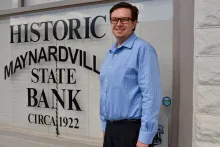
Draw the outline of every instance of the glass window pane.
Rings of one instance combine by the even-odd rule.
[[[12,0],[1,0],[0,3],[0,10],[2,10],[11,9],[12,7]]]
[[[54,2],[59,1],[64,1],[62,0],[26,0],[26,4],[25,2],[26,6],[36,5],[46,3]]]
[[[12,0],[12,8],[18,8],[19,7],[18,4],[18,0]]]

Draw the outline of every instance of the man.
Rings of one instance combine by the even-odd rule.
[[[117,40],[117,41],[109,51],[106,56],[102,65],[101,64],[100,73],[101,96],[100,103],[100,116],[102,123],[102,127],[104,138],[104,147],[153,147],[153,139],[157,131],[158,125],[158,118],[161,102],[161,90],[159,68],[157,56],[153,47],[147,42],[137,37],[134,33],[136,27],[138,16],[138,9],[130,4],[128,3],[122,2],[113,6],[110,10],[110,20],[113,33]]]

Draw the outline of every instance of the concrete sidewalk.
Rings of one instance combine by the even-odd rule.
[[[87,143],[81,143],[70,139],[52,136],[46,137],[48,136],[43,136],[39,134],[33,134],[24,132],[16,131],[4,128],[0,128],[0,147],[101,147],[101,144],[99,143],[93,143],[92,145]]]

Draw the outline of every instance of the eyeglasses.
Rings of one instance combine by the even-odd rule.
[[[112,24],[117,24],[120,19],[120,21],[122,24],[126,24],[130,21],[128,20],[132,20],[132,18],[126,17],[119,18],[115,17],[111,17],[110,20]]]

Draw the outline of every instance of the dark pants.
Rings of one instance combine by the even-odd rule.
[[[106,130],[105,132],[104,143],[103,147],[136,147],[137,142],[139,134],[140,127],[141,125],[141,121],[129,121],[111,122],[107,121]],[[152,143],[149,147],[153,147]]]

